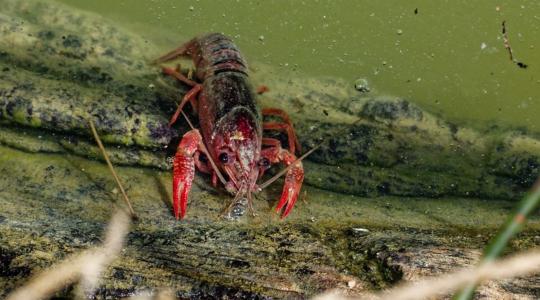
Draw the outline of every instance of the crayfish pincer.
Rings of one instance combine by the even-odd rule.
[[[195,68],[195,80],[186,77],[178,69],[163,67],[162,71],[191,87],[182,100],[170,121],[169,127],[175,122],[181,113],[184,105],[189,101],[199,118],[200,130],[195,128],[184,134],[178,147],[173,164],[173,208],[176,219],[183,218],[186,213],[188,196],[194,176],[195,169],[212,175],[212,181],[215,187],[219,178],[228,192],[236,196],[229,207],[241,199],[247,197],[249,210],[253,213],[252,202],[252,193],[260,191],[262,186],[267,186],[268,182],[259,186],[257,182],[271,164],[282,162],[287,166],[284,188],[276,209],[283,219],[289,214],[297,199],[304,177],[302,162],[296,158],[295,153],[300,147],[290,119],[284,110],[270,108],[261,110],[256,101],[253,89],[249,81],[247,65],[235,44],[227,36],[217,33],[213,33],[195,38],[157,59],[154,63],[162,63],[181,57],[187,57],[193,60]],[[263,130],[278,130],[286,132],[288,139],[288,149],[282,148],[280,140],[263,137]],[[282,119],[282,122],[263,122],[262,115],[271,115]]]

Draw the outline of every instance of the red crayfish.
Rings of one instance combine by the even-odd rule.
[[[296,158],[295,153],[300,147],[291,122],[287,114],[281,109],[260,109],[256,102],[253,89],[248,79],[247,66],[236,45],[226,36],[217,32],[195,38],[157,59],[155,63],[162,63],[181,57],[189,57],[193,60],[195,68],[195,76],[200,82],[189,79],[177,69],[166,67],[161,68],[165,74],[172,76],[191,87],[182,100],[170,121],[169,127],[177,120],[185,104],[189,101],[199,118],[200,130],[194,128],[183,135],[175,156],[173,166],[173,208],[176,219],[183,218],[186,213],[188,196],[194,176],[195,167],[202,172],[212,174],[212,182],[216,187],[218,178],[224,185],[227,191],[236,195],[230,207],[241,198],[247,196],[248,209],[253,213],[252,202],[252,194],[268,184],[258,185],[257,181],[272,164],[283,162],[287,166],[284,189],[275,211],[281,212],[282,219],[288,215],[296,202],[304,177],[302,163]],[[263,130],[276,130],[285,131],[288,137],[288,149],[282,148],[280,140],[262,137]],[[282,118],[282,122],[262,122],[262,115],[272,115]]]

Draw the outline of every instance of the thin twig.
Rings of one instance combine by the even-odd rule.
[[[89,118],[88,121],[93,134],[95,139],[110,170],[117,184],[129,209],[130,213],[132,217],[133,218],[137,219],[137,217],[133,209],[129,199],[112,164],[104,147],[100,139],[93,122],[91,118]]]
[[[522,68],[526,68],[529,66],[528,65],[515,59],[514,56],[512,48],[510,44],[507,32],[506,25],[506,21],[503,21],[502,24],[502,31],[504,46],[508,51],[509,55],[511,61],[515,63],[518,67]]]
[[[502,31],[504,46],[508,51],[510,59],[510,60],[514,62],[513,52],[511,47],[509,41],[506,28],[506,21],[503,21],[502,24]]]

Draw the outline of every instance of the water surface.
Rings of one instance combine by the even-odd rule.
[[[376,93],[407,97],[422,106],[458,122],[467,121],[481,127],[493,124],[527,127],[536,132],[540,131],[540,122],[536,121],[540,113],[540,1],[420,1],[245,1],[182,1],[160,0],[109,1],[105,0],[88,1],[60,0],[73,6],[96,12],[145,36],[149,42],[158,44],[165,51],[198,34],[214,31],[220,31],[233,36],[249,60],[276,66],[276,76],[291,72],[296,76],[327,76],[343,78],[353,86],[358,77],[368,79]],[[526,64],[528,68],[520,68],[510,60],[502,36],[502,21],[506,21],[509,40],[516,59]]]

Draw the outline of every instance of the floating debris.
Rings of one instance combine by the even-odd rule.
[[[507,32],[506,25],[506,21],[502,21],[502,32],[503,36],[504,46],[508,51],[510,59],[513,62],[519,67],[525,69],[529,66],[528,65],[514,58],[514,56],[512,48],[510,44]]]
[[[367,79],[361,78],[359,79],[357,79],[354,84],[354,88],[358,91],[362,93],[367,93],[371,91]]]

